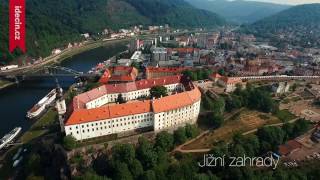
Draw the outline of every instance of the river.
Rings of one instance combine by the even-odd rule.
[[[23,82],[18,85],[7,88],[0,90],[0,138],[14,128],[20,126],[24,132],[29,129],[33,122],[33,121],[25,119],[26,112],[52,89],[56,87],[55,78],[43,78],[38,80]],[[84,52],[69,58],[61,62],[60,66],[66,67],[82,72],[87,72],[98,63],[108,59],[109,58],[126,49],[125,43],[120,43],[122,44],[109,45]],[[74,78],[58,77],[59,83],[65,90],[74,82]]]

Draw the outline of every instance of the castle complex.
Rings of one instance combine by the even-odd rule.
[[[76,96],[73,100],[73,112],[69,118],[65,123],[65,129],[66,135],[72,135],[78,140],[83,140],[97,137],[134,131],[147,128],[157,132],[163,130],[176,128],[184,125],[188,123],[192,124],[196,122],[200,111],[201,94],[198,88],[193,85],[190,81],[185,79],[179,75],[174,76],[170,76],[154,79],[142,80],[133,82],[118,84],[110,84],[104,85],[92,90]],[[155,86],[163,86],[167,88],[169,95],[157,99],[139,100],[150,96],[150,89]],[[122,104],[115,104],[116,100],[120,93],[127,103]]]

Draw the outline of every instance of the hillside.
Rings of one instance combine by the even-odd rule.
[[[214,13],[203,10],[197,9],[182,0],[67,0],[69,1],[61,0],[28,0],[26,9],[27,25],[27,43],[28,55],[35,57],[49,55],[52,49],[66,44],[71,41],[80,39],[80,33],[84,33],[88,32],[92,34],[96,34],[106,28],[113,29],[125,28],[134,25],[141,24],[145,25],[156,24],[168,24],[174,27],[180,27],[219,26],[225,23],[224,19]],[[6,17],[1,18],[1,44],[0,59],[3,61],[7,61],[13,58],[7,51],[8,47],[8,20],[7,16],[8,0],[0,0],[1,9],[6,11],[2,12]],[[15,57],[20,53],[15,53]]]
[[[257,22],[244,28],[246,30],[259,36],[266,37],[279,37],[280,35],[284,36],[282,41],[292,42],[295,45],[300,45],[304,47],[320,46],[320,4],[309,4],[307,5],[302,5],[296,6],[264,19]]]
[[[199,8],[214,12],[222,16],[228,20],[232,22],[239,23],[252,23],[259,20],[277,13],[290,7],[290,6],[268,3],[251,1],[237,0],[233,1],[221,0],[186,0],[191,4]]]

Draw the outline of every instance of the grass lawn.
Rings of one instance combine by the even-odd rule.
[[[12,84],[12,82],[6,81],[4,80],[0,80],[0,88],[4,87],[10,84]]]
[[[48,112],[36,122],[35,123],[30,129],[30,130],[25,133],[21,138],[21,140],[23,143],[27,143],[34,139],[39,137],[49,131],[50,126],[52,126],[57,120],[57,112],[51,109]]]
[[[8,83],[8,81],[0,80],[0,87]]]
[[[288,111],[289,110],[280,110],[274,115],[278,118],[283,122],[286,122],[296,118],[296,116]]]
[[[111,135],[95,138],[87,140],[81,141],[83,142],[78,142],[77,144],[77,148],[81,147],[86,146],[92,145],[106,143],[106,145],[108,141],[116,140],[118,136],[116,135],[118,134],[111,134]]]
[[[242,133],[259,128],[265,125],[271,124],[280,123],[279,119],[271,115],[255,111],[247,110],[248,109],[241,111],[241,113],[237,116],[233,117],[233,119],[224,123],[223,126],[203,136],[197,140],[183,147],[182,149],[187,150],[207,148],[211,148],[217,143],[221,141],[227,141],[231,140],[231,139],[235,133]]]

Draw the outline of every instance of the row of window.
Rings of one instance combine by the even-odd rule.
[[[83,128],[82,133],[96,132],[94,131],[104,130],[105,128],[105,130],[109,128],[109,129],[113,128],[117,127],[116,128],[120,126],[120,127],[122,126],[131,125],[129,124],[140,125],[136,128],[141,128],[144,126],[140,124],[140,123],[144,123],[148,122],[149,125],[151,120],[152,119],[143,119],[145,120],[141,120],[125,123],[121,123],[113,125],[106,126],[102,126],[90,129],[91,128],[85,129],[84,130]],[[80,131],[79,132],[77,129],[76,134],[79,134]],[[72,135],[72,131],[70,134]],[[72,128],[69,129],[72,130]],[[135,129],[133,128],[132,128],[130,129]],[[147,125],[143,125],[145,126]]]
[[[109,94],[106,96],[102,96],[102,97],[97,99],[93,101],[88,103],[89,106],[96,107],[101,106],[100,101],[103,101],[103,104],[109,103],[104,101],[106,98],[111,100],[109,101],[111,102],[115,102],[117,100],[118,96],[118,94]],[[135,99],[136,99],[142,96],[148,96],[149,94],[149,89],[145,89],[145,90],[136,91],[123,94],[124,99],[128,100]],[[174,90],[180,89],[180,85],[169,85],[168,89],[171,91],[171,89],[176,89]],[[131,97],[134,96],[133,98],[128,98]]]
[[[98,123],[99,122],[93,123],[91,123],[91,127],[94,127],[100,125],[100,126],[104,124],[104,125],[108,124],[112,124],[120,122],[123,122],[129,120],[137,120],[138,121],[131,121],[134,122],[142,122],[151,121],[153,118],[151,114],[146,114],[144,115],[140,115],[132,116],[131,118],[129,117],[121,118],[119,119],[106,121]],[[81,125],[82,128],[88,127],[86,128],[90,127],[90,124],[85,125]],[[81,126],[75,126],[76,130],[77,129]],[[143,120],[139,120],[139,119],[143,118],[145,119]],[[70,130],[72,130],[72,127],[69,127]],[[130,123],[130,121],[128,123],[129,125]],[[127,124],[127,123],[123,123],[126,124]],[[122,123],[121,124],[122,126]]]

